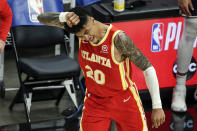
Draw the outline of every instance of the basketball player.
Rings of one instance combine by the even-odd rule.
[[[12,12],[6,0],[0,0],[0,53],[2,53],[4,49],[5,45],[5,44],[7,37],[12,21]]]
[[[179,44],[177,54],[177,63],[178,69],[177,67],[176,81],[176,85],[173,91],[173,94],[171,107],[173,111],[179,112],[183,112],[187,111],[187,108],[185,100],[186,96],[186,78],[188,70],[189,65],[192,57],[193,51],[193,45],[197,35],[197,0],[178,0],[178,4],[180,8],[181,12],[184,17],[184,25],[182,37]],[[194,94],[194,97],[197,101],[197,89]]]
[[[160,99],[159,86],[155,69],[150,62],[140,51],[126,34],[111,24],[104,24],[96,20],[85,10],[81,7],[76,7],[67,12],[57,13],[45,13],[38,16],[38,20],[42,23],[47,25],[60,27],[61,28],[65,28],[68,32],[73,33],[79,38],[79,57],[78,57],[80,65],[83,71],[86,82],[86,96],[84,100],[84,105],[80,129],[82,131],[108,131],[112,119],[115,121],[118,131],[148,131],[145,115],[139,95],[135,83],[130,79],[131,67],[130,62],[132,62],[143,71],[147,85],[151,94],[153,111],[152,109],[152,128],[158,128],[165,120],[165,116]],[[68,15],[73,12],[79,17],[79,21],[76,17],[72,19],[68,19]],[[77,21],[78,24],[70,26],[64,23],[72,23],[69,21]]]

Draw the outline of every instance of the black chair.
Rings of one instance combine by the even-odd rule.
[[[39,56],[37,51],[35,57],[26,57],[27,50],[32,49],[36,50],[41,48],[45,48],[50,46],[54,47],[57,43],[58,44],[65,46],[65,52],[66,48],[64,30],[55,27],[43,26],[19,26],[11,28],[11,32],[13,40],[13,48],[15,53],[19,79],[20,83],[20,87],[18,91],[9,108],[12,112],[14,104],[23,102],[24,103],[28,127],[31,129],[30,110],[32,100],[33,101],[50,100],[48,99],[34,99],[31,94],[35,95],[38,91],[42,90],[45,95],[47,91],[52,90],[60,90],[57,96],[51,99],[57,99],[56,105],[57,107],[66,89],[71,96],[74,103],[77,107],[76,97],[75,99],[76,89],[79,89],[79,83],[80,67],[77,61],[67,56],[67,52],[59,55],[55,55],[53,51],[52,55]],[[35,51],[31,52],[34,53]]]

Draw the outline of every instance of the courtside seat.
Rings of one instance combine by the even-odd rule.
[[[62,78],[66,76],[68,77],[71,76],[79,76],[80,70],[80,66],[79,68],[78,62],[65,55],[56,55],[58,56],[54,56],[47,58],[32,59],[22,58],[19,60],[20,68],[21,66],[21,71],[27,74],[32,77],[36,78],[37,79],[53,79]]]
[[[67,50],[68,44],[65,39],[65,35],[64,30],[59,28],[42,25],[38,26],[31,25],[27,26],[21,26],[12,27],[11,32],[13,40],[13,47],[15,55],[19,81],[20,81],[20,87],[9,108],[12,111],[15,104],[18,103],[24,103],[25,111],[28,125],[31,130],[30,110],[31,106],[31,102],[45,100],[47,99],[37,99],[35,100],[33,96],[41,90],[44,94],[36,96],[44,97],[48,90],[60,90],[60,93],[53,99],[57,99],[55,104],[58,105],[66,89],[76,107],[77,107],[77,99],[75,90],[80,89],[79,86],[80,67],[77,61],[66,54],[68,54]],[[45,52],[49,47],[56,47],[58,45],[65,48],[60,48],[60,53],[56,54],[54,49],[50,54],[46,54],[48,51]],[[42,52],[35,51],[39,49],[43,49],[45,50]],[[34,57],[29,57],[29,52],[32,56]],[[34,51],[28,51],[32,49]],[[45,55],[43,56],[44,51]],[[61,49],[63,49],[64,53]]]

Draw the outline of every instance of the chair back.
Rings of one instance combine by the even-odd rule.
[[[16,47],[25,48],[35,48],[46,47],[51,45],[60,44],[65,44],[64,35],[64,30],[56,27],[46,26],[15,26],[17,27],[12,27],[12,33]]]

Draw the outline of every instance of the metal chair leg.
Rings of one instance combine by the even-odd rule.
[[[65,92],[65,88],[64,88],[62,89],[61,90],[61,91],[59,95],[55,104],[57,107],[59,104],[59,103],[63,96]]]
[[[12,111],[14,106],[17,101],[17,100],[21,94],[21,86],[20,88],[17,92],[17,93],[14,98],[12,102],[9,107],[9,110]]]
[[[30,107],[28,107],[27,96],[25,92],[23,95],[23,98],[25,110],[26,115],[27,123],[28,128],[31,130],[31,126],[30,113]]]

